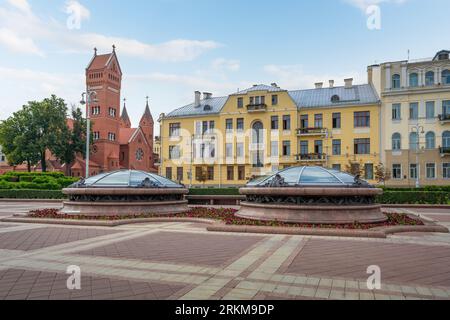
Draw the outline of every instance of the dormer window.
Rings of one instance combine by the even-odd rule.
[[[213,108],[209,105],[205,105],[204,107],[204,111],[211,111],[212,109]]]
[[[337,95],[333,95],[331,99],[332,104],[333,103],[337,103],[340,102],[340,97]]]
[[[447,53],[443,53],[439,54],[438,59],[438,60],[442,61],[440,60],[449,60],[449,53],[445,52]]]
[[[400,75],[396,74],[395,73],[392,77],[392,88],[395,89],[399,89],[401,85],[400,80]]]
[[[416,73],[411,73],[409,77],[409,83],[410,87],[418,87],[419,85],[418,78],[418,74]]]

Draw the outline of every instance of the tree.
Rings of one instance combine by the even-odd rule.
[[[62,131],[63,136],[61,140],[54,146],[53,151],[55,156],[60,160],[62,164],[68,164],[72,163],[75,159],[77,154],[85,156],[86,144],[86,137],[87,125],[86,121],[83,117],[82,111],[78,108],[72,107],[72,116],[71,120],[72,124],[71,126],[67,126],[67,130]],[[91,139],[91,145],[93,142]]]
[[[200,167],[196,169],[198,170],[196,174],[196,180],[202,183],[203,183],[204,186],[205,184],[208,179],[208,174],[207,170],[203,167]]]
[[[345,172],[346,172],[354,176],[360,176],[360,177],[364,176],[364,167],[362,161],[358,162],[349,160],[349,161],[345,168]]]
[[[376,179],[378,183],[383,183],[385,186],[386,182],[386,181],[390,180],[391,176],[391,172],[386,168],[384,166],[382,163],[379,163],[375,168],[375,172],[374,174]]]
[[[10,165],[15,166],[23,163],[27,163],[28,172],[31,172],[31,167],[39,162],[40,154],[38,146],[32,142],[34,138],[34,133],[30,127],[31,118],[24,105],[22,110],[16,112],[9,118],[0,124],[0,143]]]

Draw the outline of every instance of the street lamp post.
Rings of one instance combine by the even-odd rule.
[[[86,143],[86,168],[85,179],[89,178],[89,173],[90,151],[90,129],[91,125],[90,118],[90,108],[91,102],[95,102],[99,101],[96,98],[97,93],[88,89],[86,93],[82,93],[82,100],[79,102],[83,105],[86,105],[86,118],[87,122]]]
[[[420,166],[419,162],[420,142],[420,134],[424,134],[424,127],[419,125],[420,124],[416,124],[411,130],[412,133],[417,133],[417,138],[416,157],[416,187],[417,189],[420,188],[420,169],[419,171]]]

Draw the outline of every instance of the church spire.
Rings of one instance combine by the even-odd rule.
[[[149,125],[150,123],[152,124],[154,123],[152,115],[150,110],[149,103],[149,98],[147,95],[146,100],[146,105],[145,110],[140,123],[141,123],[141,127],[143,125]]]
[[[126,128],[131,128],[131,121],[130,121],[126,107],[126,98],[124,98],[123,101],[124,101],[123,108],[121,116],[121,127]]]

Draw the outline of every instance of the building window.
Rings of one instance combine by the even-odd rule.
[[[418,133],[414,132],[411,132],[409,138],[409,148],[410,150],[417,151],[419,148],[419,138]]]
[[[203,168],[201,167],[196,167],[195,170],[195,176],[197,181],[202,181],[203,179]]]
[[[332,167],[332,169],[337,171],[341,171],[341,164],[333,164]]]
[[[241,97],[237,99],[237,107],[239,108],[243,108],[244,106],[244,99]]]
[[[227,180],[229,181],[233,181],[234,179],[234,167],[232,166],[227,166]]]
[[[430,71],[426,73],[425,78],[425,84],[426,86],[430,86],[434,85],[435,80],[434,82],[435,73],[432,71]]]
[[[331,98],[331,102],[334,103],[338,103],[340,101],[340,97],[337,95],[333,95]]]
[[[333,140],[332,145],[332,149],[333,155],[338,156],[336,155],[341,155],[341,141],[340,139],[338,140]]]
[[[92,115],[100,115],[100,106],[95,106],[93,107],[92,108]]]
[[[226,146],[226,158],[231,159],[229,158],[233,158],[233,144],[229,143],[227,143]]]
[[[244,119],[242,118],[238,118],[237,121],[237,130],[242,132],[243,130],[244,132]]]
[[[279,117],[277,116],[272,116],[271,119],[271,130],[278,130],[279,128]]]
[[[357,128],[366,127],[370,127],[370,112],[368,111],[364,111],[366,112],[355,112],[354,115],[354,127]]]
[[[180,159],[180,147],[178,146],[169,146],[169,159],[172,160],[176,160]]]
[[[245,175],[245,166],[238,166],[238,181],[239,179],[241,181],[246,180]]]
[[[182,182],[184,178],[183,175],[183,167],[177,167],[177,181],[181,182],[181,180]]]
[[[450,179],[450,163],[443,163],[443,178],[446,179]]]
[[[116,117],[116,109],[111,107],[109,109],[109,115],[112,117]]]
[[[393,89],[397,89],[400,88],[401,84],[400,79],[400,75],[396,74],[395,73],[392,77],[392,87]]]
[[[287,115],[283,116],[283,129],[284,131],[288,131],[291,130],[291,119],[290,115]]]
[[[418,79],[418,74],[416,73],[411,73],[409,76],[409,83],[410,87],[417,87],[419,86]]]
[[[434,119],[435,117],[435,102],[433,101],[430,101],[426,102],[426,118],[429,119]]]
[[[211,180],[210,181],[214,180],[214,167],[212,166],[208,166],[207,169],[207,180]]]
[[[418,120],[419,116],[419,104],[417,103],[410,103],[409,112],[409,119],[412,120]]]
[[[443,142],[442,144],[443,148],[447,149],[450,148],[450,131],[446,131],[443,133],[442,140],[443,138]]]
[[[333,113],[332,117],[332,121],[333,129],[341,129],[341,113]]]
[[[319,155],[323,154],[323,141],[321,140],[316,140],[314,146],[314,150],[315,154],[321,154]]]
[[[434,163],[427,163],[426,165],[426,169],[427,179],[435,179],[436,177],[436,164]]]
[[[315,128],[323,128],[323,115],[321,114],[316,114],[315,116],[315,120],[314,124]]]
[[[108,133],[108,140],[111,141],[116,141],[116,134],[114,133]]]
[[[308,117],[308,115],[303,115],[299,118],[301,119],[300,122],[301,128],[304,129],[308,128],[309,124]]]
[[[276,106],[277,104],[278,106],[278,95],[272,95],[272,105]]]
[[[166,170],[166,178],[170,180],[172,180],[172,169],[171,167],[167,167]]]
[[[401,104],[393,104],[392,107],[392,120],[398,121],[401,120]]]
[[[283,156],[290,156],[291,154],[291,142],[289,141],[283,141]]]
[[[373,164],[365,164],[365,171],[364,169],[365,175],[365,179],[368,180],[373,180],[374,178],[374,169]]]
[[[366,138],[364,139],[355,139],[354,142],[354,153],[358,155],[369,154],[370,154],[370,139]]]
[[[447,100],[442,102],[442,112],[445,117],[446,117],[450,116],[450,100]]]
[[[401,134],[399,133],[394,133],[392,137],[392,150],[395,151],[400,151],[401,149]]]
[[[144,152],[141,148],[137,148],[139,149],[136,152],[136,160],[141,161],[144,159]]]
[[[450,70],[444,70],[442,73],[442,84],[446,85],[450,84]]]
[[[170,123],[169,126],[169,136],[172,137],[179,137],[180,135],[180,130],[181,126],[180,123]]]
[[[309,145],[308,141],[301,141],[300,144],[300,154],[303,155],[307,155],[309,152],[309,148],[308,143]]]
[[[93,140],[95,141],[100,139],[100,132],[93,132]]]
[[[226,131],[228,132],[232,132],[233,130],[233,119],[226,119]]]
[[[426,149],[430,149],[429,150],[437,148],[436,147],[436,138],[435,133],[430,131],[426,135]]]
[[[271,144],[271,156],[274,157],[278,157],[279,155],[279,146],[278,141],[272,141]]]
[[[237,158],[243,158],[244,156],[244,144],[242,143],[237,143],[236,146],[236,154]]]
[[[418,177],[418,168],[417,164],[410,164],[410,179],[417,179]]]
[[[392,175],[393,179],[398,179],[396,180],[402,179],[402,169],[401,164],[393,164]]]

